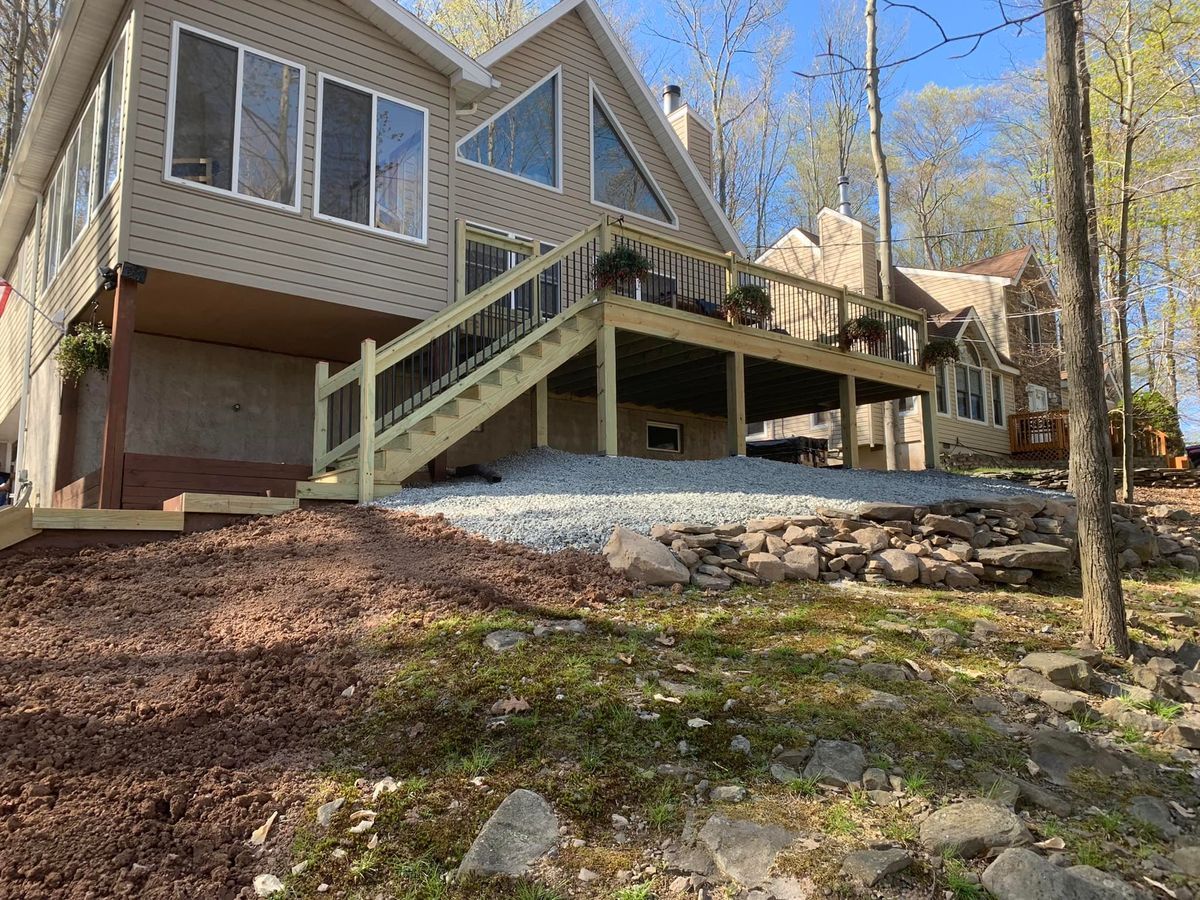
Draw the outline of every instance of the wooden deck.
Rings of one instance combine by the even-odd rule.
[[[1059,409],[1040,412],[1029,412],[1010,415],[1008,420],[1011,452],[1016,459],[1041,460],[1058,460],[1067,458],[1070,446],[1069,425],[1069,410]],[[1149,428],[1134,433],[1134,458],[1159,461],[1163,469],[1172,467],[1168,436],[1163,432]],[[1122,434],[1119,426],[1110,426],[1110,441],[1114,457],[1121,457]]]

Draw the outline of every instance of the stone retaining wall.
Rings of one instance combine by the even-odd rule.
[[[722,524],[680,522],[655,525],[649,538],[618,526],[604,551],[612,566],[635,580],[658,585],[679,584],[724,591],[737,583],[757,585],[786,579],[939,585],[955,589],[975,588],[986,582],[1015,585],[1068,573],[1077,567],[1076,512],[1073,500],[1032,496],[1018,498],[952,501],[924,507],[877,504],[854,513],[825,509],[810,516],[779,516]],[[1113,514],[1123,569],[1167,564],[1191,572],[1200,571],[1200,542],[1187,513],[1163,507],[1146,508],[1114,505]]]

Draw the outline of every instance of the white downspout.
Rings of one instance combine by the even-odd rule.
[[[25,346],[25,357],[23,369],[19,411],[16,465],[18,488],[16,495],[20,496],[20,488],[29,483],[28,474],[25,464],[26,454],[28,418],[31,388],[33,337],[36,307],[39,296],[39,264],[42,257],[43,199],[40,193],[37,199],[33,248],[32,282],[29,292],[27,305],[27,322]],[[28,493],[32,496],[32,485]]]

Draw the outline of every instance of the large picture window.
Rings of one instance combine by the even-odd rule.
[[[961,354],[963,361],[956,365],[956,389],[957,411],[959,418],[982,422],[986,422],[986,411],[984,401],[984,375],[976,349],[968,344],[963,347]]]
[[[458,155],[461,159],[543,186],[560,188],[560,70],[555,70],[463,139],[458,146]]]
[[[319,98],[316,215],[423,243],[426,238],[428,112],[424,109],[322,75]]]
[[[238,44],[177,25],[174,40],[168,159],[168,178],[292,209],[299,209],[299,171],[304,72],[303,67]]]
[[[111,191],[120,174],[126,87],[128,40],[123,32],[115,44],[113,52],[87,99],[81,118],[65,147],[58,167],[43,199],[44,218],[41,234],[42,243],[43,285],[49,285],[79,238],[91,222],[98,207]]]
[[[675,225],[674,215],[602,96],[593,85],[592,92],[592,185],[594,202],[649,219]]]

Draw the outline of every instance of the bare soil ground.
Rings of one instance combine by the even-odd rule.
[[[400,612],[411,630],[457,612],[566,610],[626,593],[629,587],[596,558],[572,551],[546,556],[515,545],[487,544],[433,519],[369,509],[303,512],[137,548],[7,560],[0,564],[0,890],[2,898],[253,897],[249,884],[257,873],[271,870],[248,838],[274,811],[282,814],[269,844],[286,856],[291,833],[304,811],[316,771],[329,760],[329,729],[353,718],[371,688],[372,670],[358,638]]]

